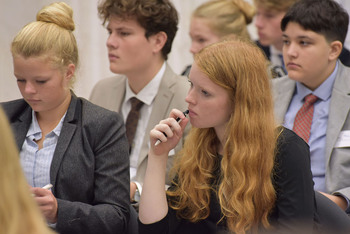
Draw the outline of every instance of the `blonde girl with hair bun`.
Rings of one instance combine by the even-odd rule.
[[[190,52],[194,55],[199,52],[202,48],[218,41],[224,37],[232,35],[248,39],[250,39],[250,36],[247,27],[252,21],[255,14],[255,8],[250,4],[244,0],[212,0],[204,3],[195,9],[191,16],[190,31],[191,43]],[[191,67],[190,64],[182,73],[182,75],[188,75]]]
[[[73,32],[75,28],[72,8],[64,2],[57,2],[44,7],[37,14],[36,21],[28,24],[21,29],[15,37],[11,45],[11,50],[13,58],[14,75],[23,98],[1,104],[10,121],[20,153],[20,162],[31,191],[36,202],[47,223],[59,233],[91,234],[100,233],[122,233],[126,231],[129,217],[129,166],[128,147],[123,120],[119,114],[102,108],[82,98],[76,96],[73,91],[75,72],[79,62],[77,44]],[[43,188],[46,184],[53,184],[50,190]]]

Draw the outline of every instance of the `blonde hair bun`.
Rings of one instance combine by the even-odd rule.
[[[74,31],[75,27],[75,25],[73,19],[73,11],[71,7],[65,3],[63,2],[57,2],[44,7],[37,13],[36,20],[48,23],[52,23],[71,31]]]
[[[255,7],[254,7],[249,3],[243,0],[231,0],[231,2],[237,6],[241,11],[243,13],[247,24],[250,24],[252,22],[253,18],[254,17],[256,12]]]

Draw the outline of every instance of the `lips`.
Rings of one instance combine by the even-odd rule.
[[[114,60],[120,58],[118,56],[113,54],[109,53],[108,56],[110,60]]]
[[[25,100],[29,103],[34,103],[32,104],[40,102],[40,100],[36,99],[27,99]]]
[[[300,67],[301,66],[297,64],[292,62],[288,62],[287,65],[287,67],[291,69]]]
[[[193,110],[189,109],[189,116],[192,117],[197,115]]]

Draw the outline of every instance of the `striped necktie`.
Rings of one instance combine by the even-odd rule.
[[[304,103],[297,113],[294,122],[293,131],[299,135],[300,137],[304,139],[304,141],[308,143],[310,137],[310,133],[313,116],[314,110],[314,103],[317,101],[318,97],[312,94],[308,94],[304,99]]]

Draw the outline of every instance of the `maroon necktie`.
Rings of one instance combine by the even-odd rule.
[[[313,117],[314,109],[314,104],[318,98],[318,97],[312,94],[308,94],[304,99],[305,100],[303,105],[302,106],[299,110],[295,118],[294,122],[293,131],[299,135],[300,137],[304,139],[304,141],[308,143],[310,135],[311,125]]]
[[[140,110],[142,106],[144,103],[135,97],[133,97],[130,99],[131,103],[131,109],[127,117],[126,122],[126,134],[128,139],[129,145],[129,152],[131,152],[131,150],[133,147],[133,141],[136,131],[140,114]]]

